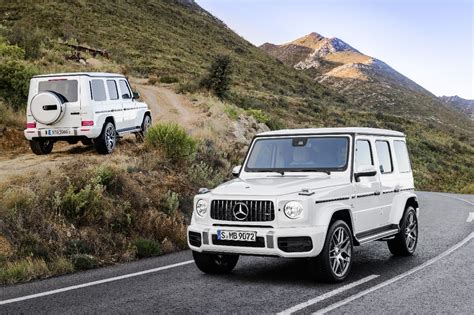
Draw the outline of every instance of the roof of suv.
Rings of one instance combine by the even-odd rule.
[[[356,134],[373,135],[386,136],[403,137],[406,135],[401,132],[385,129],[374,128],[356,127],[342,127],[338,128],[317,128],[295,129],[285,129],[281,130],[271,131],[260,133],[256,136],[273,136],[288,135],[327,134]]]
[[[56,77],[75,76],[79,76],[100,77],[125,77],[124,75],[120,74],[111,73],[95,72],[73,72],[71,73],[62,73],[46,74],[33,76],[33,78],[52,77]]]

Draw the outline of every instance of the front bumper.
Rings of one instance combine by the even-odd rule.
[[[264,256],[295,257],[314,257],[320,254],[324,245],[327,230],[327,226],[302,227],[288,228],[256,228],[248,226],[244,227],[237,226],[208,226],[193,224],[188,227],[188,244],[191,250],[198,252],[223,253]],[[263,240],[263,247],[252,247],[256,244],[245,244],[248,246],[240,246],[246,243],[240,242],[238,246],[230,245],[216,245],[215,235],[217,235],[217,230],[246,231],[257,231],[257,239]],[[290,252],[282,250],[286,248],[282,245],[288,240],[293,238],[297,239],[310,238],[312,245],[310,250]],[[196,241],[193,242],[195,245],[191,245],[189,236],[190,232],[199,233],[201,237],[200,246],[194,246],[197,245]],[[227,243],[231,245],[232,240]]]
[[[83,126],[85,127],[65,128],[29,128],[24,130],[24,135],[27,140],[31,140],[41,138],[57,138],[80,137],[86,137],[92,139],[96,138],[100,135],[101,131],[101,127],[95,126]]]

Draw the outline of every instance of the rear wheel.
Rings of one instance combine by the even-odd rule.
[[[98,153],[103,154],[108,154],[112,153],[115,148],[117,140],[117,135],[115,127],[113,123],[111,122],[106,122],[100,135],[98,138],[94,139],[94,144],[96,149]]]
[[[400,225],[400,232],[396,235],[394,239],[387,241],[388,247],[390,251],[393,255],[400,256],[408,256],[412,255],[415,251],[417,245],[418,239],[418,223],[416,214],[416,210],[411,206],[408,206],[402,219]]]
[[[237,263],[240,255],[213,254],[194,252],[193,250],[193,256],[195,263],[199,269],[205,273],[212,274],[220,274],[229,273],[233,270]]]
[[[136,133],[136,137],[137,141],[142,142],[143,142],[146,135],[147,131],[152,124],[152,119],[150,115],[149,114],[145,114],[141,127],[141,131]]]
[[[325,281],[334,283],[343,281],[349,274],[352,266],[353,255],[353,243],[351,231],[348,225],[342,220],[336,221],[329,227],[324,246],[322,251],[319,256],[311,260],[311,265],[310,267],[317,278]]]
[[[54,142],[49,140],[41,139],[39,140],[30,140],[30,147],[33,153],[37,154],[38,155],[43,155],[51,153],[54,145]]]

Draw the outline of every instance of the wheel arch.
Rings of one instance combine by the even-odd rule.
[[[324,208],[318,213],[325,213],[324,217],[318,219],[318,221],[322,222],[329,228],[334,221],[340,220],[344,221],[349,227],[355,244],[358,245],[357,241],[354,236],[355,234],[353,221],[354,223],[352,212],[349,205],[344,204],[335,204]]]
[[[418,216],[419,210],[419,205],[417,197],[413,192],[405,192],[398,195],[393,200],[389,223],[392,224],[399,225],[407,207],[410,205],[414,207]]]

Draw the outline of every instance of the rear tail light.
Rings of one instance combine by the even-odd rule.
[[[81,125],[84,126],[92,126],[94,125],[94,121],[82,121]]]
[[[36,128],[36,122],[29,122],[31,123],[26,123],[26,128],[29,129]]]

